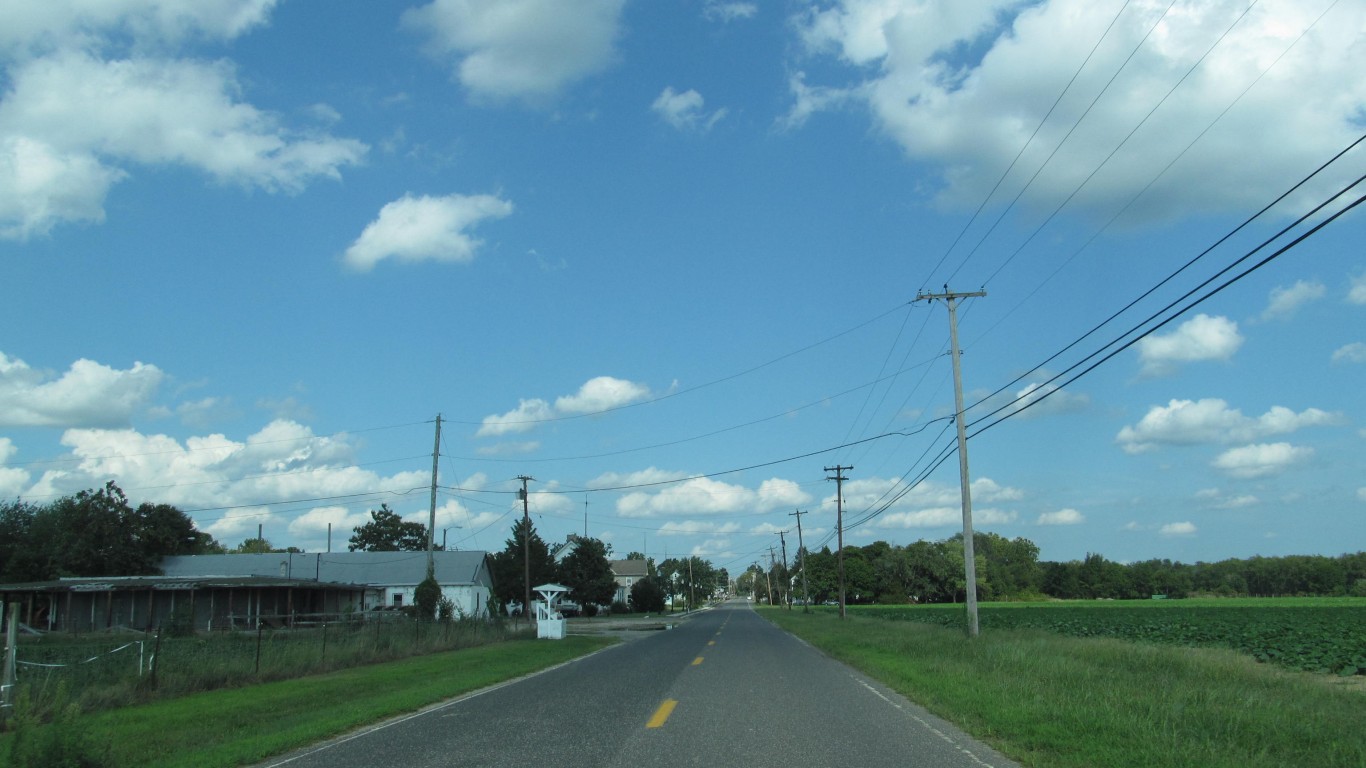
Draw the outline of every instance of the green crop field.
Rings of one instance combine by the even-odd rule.
[[[1117,601],[1066,601],[1043,603],[995,603],[978,606],[981,631],[996,629],[1040,629],[1078,637],[1103,637],[1177,645],[1230,648],[1252,655],[1256,659],[1293,669],[1344,675],[1366,675],[1366,600],[1351,598],[1288,598],[1284,599],[1240,599]],[[929,605],[921,606],[860,606],[849,609],[861,615],[892,621],[911,621],[951,627],[963,626],[966,614],[963,605]]]

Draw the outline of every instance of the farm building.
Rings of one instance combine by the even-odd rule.
[[[200,630],[254,627],[258,620],[271,625],[289,625],[382,610],[390,610],[413,604],[413,592],[426,575],[427,552],[347,552],[343,553],[289,553],[177,556],[164,559],[159,576],[73,578],[26,584],[0,584],[0,603],[20,602],[22,622],[37,629],[79,632],[121,627],[147,630],[183,617]],[[492,583],[485,552],[434,552],[435,579],[460,616],[485,617]]]

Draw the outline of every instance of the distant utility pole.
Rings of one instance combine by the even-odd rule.
[[[787,590],[785,593],[784,602],[789,611],[791,609],[791,602],[790,587],[791,589],[790,577],[788,573],[787,559],[785,541],[785,531],[779,531],[780,541],[782,548],[782,560],[784,567],[782,574],[786,584]]]
[[[846,595],[843,547],[842,502],[842,482],[847,479],[842,473],[846,470],[852,470],[853,466],[844,466],[838,465],[834,467],[825,467],[824,472],[834,472],[836,476],[825,479],[837,481],[837,521],[838,551],[837,556],[839,584],[839,614],[841,619],[846,618]]]
[[[528,613],[530,609],[530,569],[529,548],[530,528],[527,483],[535,479],[525,475],[520,475],[516,478],[523,482],[519,494],[522,503],[524,515],[523,520],[524,588],[524,601],[522,611],[524,618],[528,618]]]
[[[441,416],[438,412],[436,417],[435,438],[432,456],[433,460],[431,478],[431,486],[429,524],[427,531],[427,567],[429,575],[434,572],[434,557],[433,552],[438,480],[439,456],[441,425]]]
[[[809,613],[810,599],[805,563],[806,553],[802,536],[801,517],[804,512],[798,510],[788,514],[796,517],[799,536],[799,565],[802,574],[804,605],[803,613]]]
[[[967,293],[952,293],[945,284],[943,293],[938,294],[918,292],[916,301],[944,300],[948,308],[950,324],[952,366],[955,391],[955,415],[960,471],[965,569],[965,598],[968,620],[968,633],[971,638],[979,635],[979,625],[976,586],[974,540],[968,458],[964,420],[960,352],[957,332],[956,301],[963,298],[987,296],[985,290]]]
[[[770,567],[767,571],[766,575],[768,588],[768,602],[770,606],[774,605],[774,596],[772,576],[774,569],[774,553],[772,545],[768,547],[770,555]]]

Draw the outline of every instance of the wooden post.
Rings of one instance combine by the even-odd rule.
[[[162,634],[162,629],[158,627],[155,639],[154,650],[150,666],[149,679],[150,677],[150,687],[155,688],[157,684],[157,672],[160,662],[160,653]]]

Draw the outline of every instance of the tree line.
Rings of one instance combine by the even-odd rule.
[[[558,564],[550,545],[539,535],[530,521],[524,519],[514,523],[504,549],[490,556],[495,598],[501,606],[520,607],[525,598],[528,570],[531,588],[548,583],[558,583],[570,589],[567,597],[589,615],[595,614],[600,606],[610,606],[613,611],[661,612],[674,605],[689,608],[703,604],[729,587],[729,573],[700,558],[670,558],[658,563],[639,552],[628,553],[624,559],[644,561],[646,575],[632,583],[625,601],[616,600],[617,585],[610,561],[611,547],[595,538],[571,536],[569,544],[573,547]]]
[[[1026,538],[1010,539],[988,531],[974,534],[978,600],[1087,599],[1148,599],[1157,594],[1175,598],[1197,595],[1224,596],[1366,596],[1366,552],[1336,556],[1257,557],[1187,564],[1161,558],[1121,564],[1093,552],[1082,559],[1063,562],[1040,561],[1038,547]],[[880,541],[864,546],[844,547],[845,590],[847,603],[951,603],[965,600],[963,539],[961,534],[941,541],[918,541],[900,547]],[[804,557],[807,589],[814,604],[839,600],[838,555],[827,547],[818,552],[801,551],[789,568],[775,562],[768,569],[753,563],[737,581],[737,592],[776,602],[804,600],[800,567]]]

